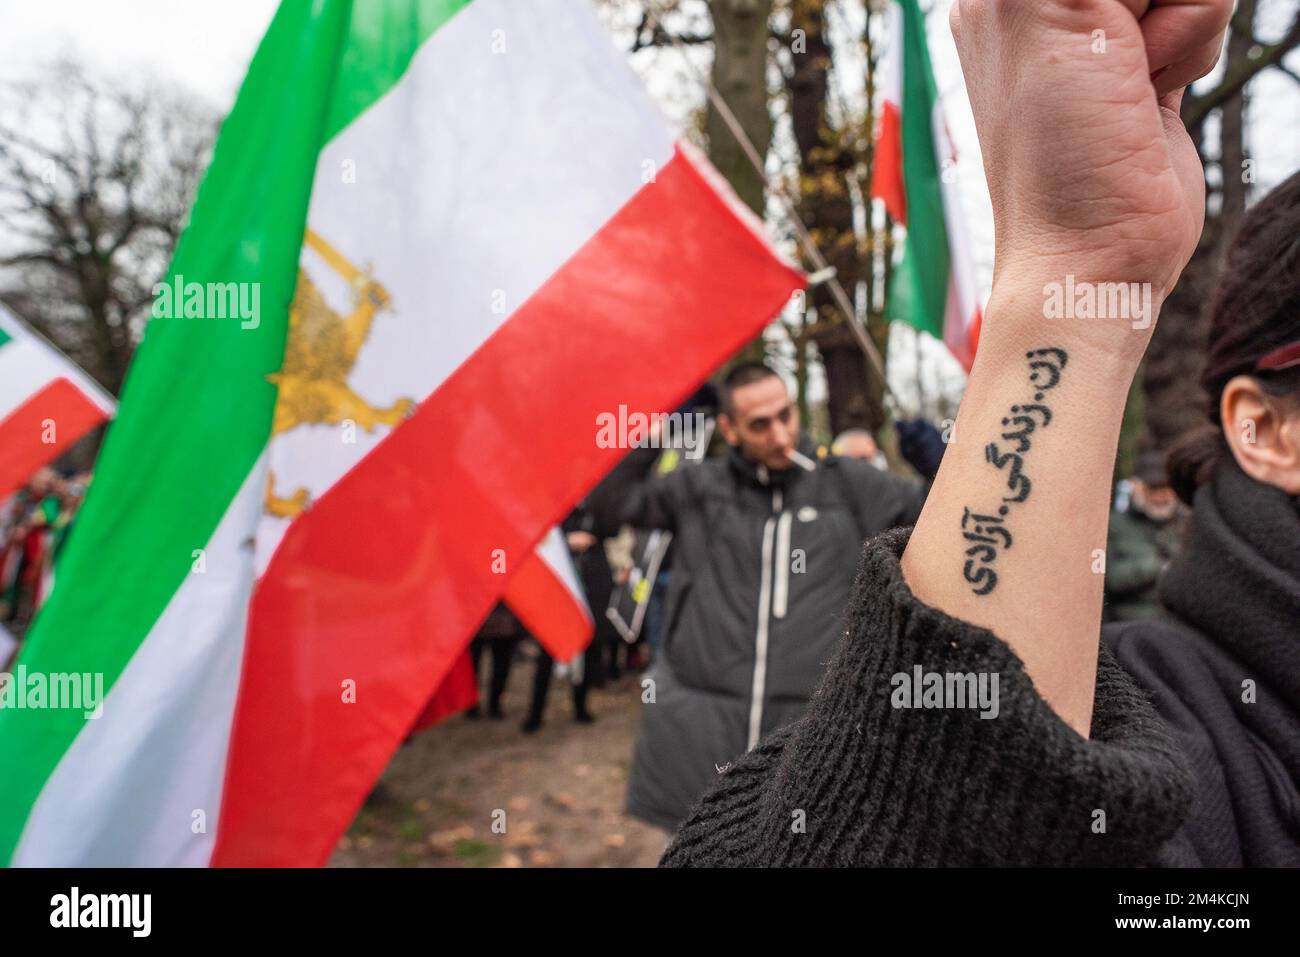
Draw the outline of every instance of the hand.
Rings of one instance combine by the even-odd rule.
[[[1193,252],[1203,226],[1204,182],[1200,159],[1177,114],[1184,87],[1214,67],[1232,9],[1232,0],[955,0],[951,22],[979,134],[993,207],[997,242],[995,284],[1011,267],[1038,280],[1071,273],[1095,282],[1151,282],[1157,302],[1162,301]],[[1128,341],[1145,348],[1145,337],[1126,336]]]
[[[584,531],[573,531],[566,534],[566,539],[569,549],[576,553],[584,552],[596,544],[597,539],[591,533]]]

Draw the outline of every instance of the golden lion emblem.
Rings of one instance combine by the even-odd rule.
[[[347,381],[377,313],[390,305],[388,291],[365,270],[359,269],[309,228],[304,239],[328,265],[351,284],[354,294],[353,311],[345,317],[332,310],[305,269],[300,268],[294,298],[290,307],[284,363],[280,372],[266,377],[279,388],[272,429],[273,437],[301,425],[316,424],[337,425],[349,421],[371,433],[380,425],[396,426],[411,412],[415,402],[403,397],[384,410],[371,405],[350,388]],[[268,473],[265,506],[267,512],[275,517],[296,518],[310,505],[310,492],[300,487],[285,498],[275,495],[273,473]]]

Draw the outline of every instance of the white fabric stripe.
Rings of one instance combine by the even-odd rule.
[[[77,366],[16,320],[0,306],[0,327],[11,337],[10,341],[0,344],[0,418],[6,416],[46,385],[58,378],[65,378],[77,386],[89,401],[111,417],[115,411],[115,404],[112,398]]]
[[[785,510],[781,514],[777,527],[776,562],[775,571],[776,579],[773,597],[773,617],[781,620],[785,617],[788,605],[789,576],[791,568],[790,541],[793,513]]]
[[[755,645],[755,662],[752,681],[748,721],[747,750],[752,750],[760,739],[765,689],[771,606],[772,562],[774,531],[777,519],[775,514],[765,522],[761,553],[762,564]],[[781,507],[779,503],[780,489],[774,492],[774,512],[779,513]]]
[[[0,418],[7,416],[20,407],[41,389],[60,376],[62,372],[53,357],[27,338],[15,338],[0,346]]]
[[[215,842],[232,718],[240,676],[252,572],[252,550],[247,540],[263,504],[265,456],[257,461],[205,549],[205,572],[190,573],[106,697],[100,718],[88,720],[47,781],[34,806],[13,857],[14,866],[204,866],[209,862]],[[204,813],[205,831],[194,834],[196,810]]]
[[[588,0],[475,0],[424,44],[401,82],[327,146],[318,164],[308,221],[310,228],[358,268],[365,268],[389,295],[347,377],[351,390],[370,407],[386,410],[399,400],[426,398],[568,260],[673,157],[675,140],[592,11]],[[304,487],[317,499],[384,438],[388,425],[341,439],[339,428],[306,423],[275,437],[269,458],[280,496]],[[344,318],[356,307],[355,287],[306,246],[301,264],[332,310]],[[269,517],[258,533],[258,570],[264,570],[289,522]]]
[[[891,2],[886,10],[885,46],[879,79],[883,101],[891,103],[901,111],[902,103],[904,55],[903,12],[898,2]]]

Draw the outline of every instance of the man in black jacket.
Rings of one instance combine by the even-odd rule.
[[[863,540],[883,530],[916,521],[926,486],[879,471],[863,460],[819,457],[810,442],[801,437],[798,411],[780,377],[764,365],[749,362],[734,368],[723,383],[718,427],[730,447],[728,456],[661,475],[650,475],[658,450],[640,447],[623,460],[588,500],[604,524],[670,529],[674,534],[674,572],[667,604],[663,649],[643,686],[644,711],[629,784],[628,812],[660,827],[674,830],[721,769],[753,747],[763,735],[800,717],[844,626],[842,618]]]

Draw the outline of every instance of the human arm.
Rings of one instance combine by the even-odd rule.
[[[1020,657],[1042,695],[1071,727],[1085,736],[1090,726],[1103,582],[1093,570],[1094,551],[1105,547],[1110,479],[1125,397],[1150,337],[1159,306],[1195,247],[1203,216],[1203,178],[1198,156],[1176,113],[1182,85],[1212,66],[1232,4],[1226,0],[1148,3],[1144,0],[1059,0],[1030,4],[1004,0],[958,0],[952,20],[980,136],[995,213],[996,271],[978,355],[945,458],[902,561],[903,574],[920,600],[973,624],[993,628]],[[1053,300],[1090,288],[1094,295],[1124,283],[1139,291],[1139,307],[1124,315],[1083,318]],[[1105,41],[1105,53],[1093,53],[1099,30]]]
[[[613,534],[624,524],[639,528],[673,529],[676,518],[676,485],[680,480],[675,472],[665,476],[657,474],[654,467],[660,455],[660,450],[648,446],[636,448],[629,452],[588,496],[586,502],[597,527],[605,530],[604,535]]]

